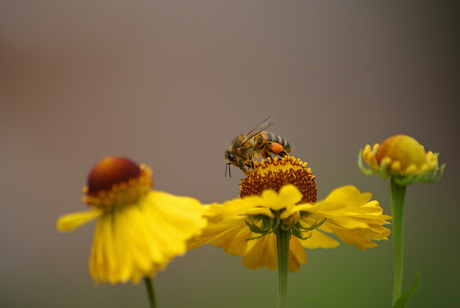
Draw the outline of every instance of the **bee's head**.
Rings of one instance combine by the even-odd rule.
[[[237,160],[235,156],[230,150],[226,150],[224,154],[225,157],[228,162],[226,165],[225,174],[226,177],[227,173],[227,168],[228,170],[230,178],[231,176],[230,165],[232,164],[235,166],[239,166]]]
[[[226,150],[224,154],[225,157],[228,162],[234,165],[238,165],[237,162],[237,160],[235,156],[230,150]]]

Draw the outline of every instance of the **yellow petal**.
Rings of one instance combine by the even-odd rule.
[[[339,242],[316,229],[309,233],[310,237],[306,239],[301,241],[302,246],[309,249],[324,248],[334,248],[338,246]]]
[[[364,249],[377,246],[370,240],[386,240],[391,231],[381,226],[389,223],[385,220],[392,218],[386,215],[382,215],[382,210],[377,201],[369,201],[371,198],[371,194],[365,193],[360,193],[359,190],[352,186],[345,186],[336,189],[330,193],[326,199],[315,204],[305,204],[299,205],[299,209],[303,212],[302,222],[310,226],[323,219],[326,218],[325,222],[318,228],[321,230],[335,233],[343,241],[348,244],[352,244],[360,249]],[[324,237],[321,241],[313,238],[313,240],[309,239],[303,242],[304,247],[321,247],[319,243],[326,240]],[[320,233],[312,232],[312,237],[316,236]],[[328,245],[334,244],[329,241]]]
[[[352,243],[356,247],[361,250],[368,248],[371,248],[377,246],[376,244],[365,237],[356,233],[352,231],[341,228],[339,228],[335,226],[330,227],[337,236],[344,242],[351,245]]]
[[[203,231],[201,235],[190,240],[188,244],[188,249],[193,249],[205,244],[209,243],[215,246],[223,248],[228,253],[240,256],[245,255],[248,243],[245,239],[257,236],[256,234],[252,233],[245,223],[246,215],[265,215],[269,217],[275,217],[270,208],[261,205],[261,197],[257,196],[248,196],[250,197],[240,198],[228,201],[221,205],[217,204],[210,204],[209,209],[211,214],[208,218],[208,225]]]
[[[344,186],[335,189],[327,196],[325,200],[318,202],[315,206],[320,209],[324,211],[329,211],[342,209],[347,206],[360,206],[366,203],[371,199],[372,195],[369,193],[361,193],[356,187],[352,186]]]
[[[186,250],[186,241],[192,237],[201,233],[201,229],[206,225],[206,221],[203,217],[204,209],[198,201],[192,198],[184,197],[179,197],[165,193],[157,192],[152,192],[137,203],[115,209],[110,213],[101,215],[96,226],[90,261],[90,271],[93,278],[96,282],[106,282],[115,283],[126,282],[130,280],[137,284],[142,277],[154,276],[157,270],[163,269],[172,258],[184,254]]]
[[[95,208],[90,211],[80,212],[73,213],[61,216],[56,223],[56,227],[58,231],[63,232],[68,232],[72,231],[78,227],[98,217],[102,214],[101,210]]]
[[[278,268],[277,257],[276,236],[272,233],[262,237],[262,238],[252,241],[252,247],[245,257],[243,258],[242,263],[245,266],[250,269],[259,269],[263,267],[266,267],[271,270],[275,270]]]
[[[198,200],[188,197],[182,197],[159,191],[154,191],[149,194],[148,198],[145,202],[145,205],[154,203],[154,207],[148,206],[143,207],[148,210],[155,210],[153,214],[159,215],[179,232],[186,238],[189,238],[193,235],[199,234],[202,228],[206,226],[206,221],[203,217],[205,209]]]
[[[298,188],[293,185],[286,185],[281,188],[279,192],[275,192],[274,190],[270,189],[264,190],[262,193],[262,198],[263,202],[260,203],[276,211],[286,208],[288,206],[292,206],[299,202],[302,198],[302,195],[298,189]]]
[[[292,273],[298,271],[300,268],[301,264],[305,264],[307,261],[307,256],[301,244],[301,240],[293,236],[291,236],[289,247],[290,251],[289,257],[288,272]]]
[[[279,192],[280,199],[286,204],[297,204],[302,198],[302,194],[297,187],[291,184],[282,187]]]
[[[111,228],[110,215],[101,215],[97,222],[93,237],[93,242],[89,264],[90,272],[95,281],[104,283],[109,281],[111,276],[110,274],[116,266],[114,257],[113,244],[113,240]]]
[[[259,269],[265,267],[271,270],[277,270],[278,266],[278,262],[276,240],[275,234],[271,233],[259,239],[251,240],[251,245],[247,254],[242,261],[242,265],[243,265],[250,269]],[[289,245],[289,259],[288,272],[294,272],[299,270],[301,264],[305,264],[307,260],[307,257],[304,250],[301,245],[297,237],[291,237]]]
[[[278,210],[283,207],[283,203],[281,199],[279,198],[279,194],[273,190],[271,189],[267,189],[262,192],[261,198],[261,202],[260,203],[267,207],[275,211]]]
[[[189,244],[191,249],[207,243],[209,243],[215,246],[223,248],[227,253],[238,256],[242,256],[246,253],[248,244],[247,238],[255,236],[248,228],[245,222],[245,217],[235,217],[233,218],[227,218],[221,221],[217,224],[211,224],[206,227],[203,233],[199,238],[192,240]]]
[[[248,197],[234,199],[226,202],[219,206],[214,206],[213,209],[215,211],[219,214],[224,216],[228,216],[245,214],[249,211],[253,210],[256,208],[269,208],[261,202],[261,196],[246,196]]]

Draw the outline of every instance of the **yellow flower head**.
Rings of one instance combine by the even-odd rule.
[[[89,263],[90,272],[95,282],[109,283],[117,283],[131,281],[136,284],[141,278],[154,276],[158,269],[163,269],[173,257],[184,254],[186,250],[186,241],[192,237],[200,234],[202,229],[206,225],[206,221],[203,217],[204,210],[199,201],[188,197],[179,197],[163,192],[152,190],[151,169],[144,165],[139,166],[128,159],[117,157],[107,157],[94,166],[88,177],[87,186],[83,189],[84,193],[83,201],[93,208],[89,211],[74,213],[60,217],[57,222],[57,229],[62,232],[71,231],[97,217],[97,221]]]
[[[362,171],[366,174],[379,174],[382,178],[393,177],[401,185],[406,185],[418,182],[435,182],[441,178],[445,165],[441,166],[441,171],[438,165],[438,154],[434,154],[430,151],[426,153],[423,146],[418,143],[414,138],[404,135],[395,135],[385,140],[380,144],[375,144],[371,150],[370,145],[366,145],[363,151],[360,151],[360,155],[359,164]],[[362,158],[371,167],[367,170],[362,164]]]
[[[274,270],[278,268],[276,238],[274,233],[277,228],[290,232],[289,249],[289,272],[296,272],[307,259],[303,248],[334,248],[340,243],[324,233],[334,233],[345,243],[355,245],[359,250],[377,246],[372,240],[387,240],[390,231],[382,226],[392,217],[384,215],[377,201],[370,201],[371,194],[361,193],[352,185],[334,189],[325,200],[316,202],[317,189],[314,176],[306,163],[292,157],[287,156],[281,159],[268,160],[261,163],[255,163],[254,168],[240,184],[240,198],[220,204],[212,204],[209,211],[213,213],[213,217],[201,236],[191,242],[190,249],[208,243],[223,248],[227,253],[238,256],[244,256],[242,264],[251,269],[258,269],[264,267]]]

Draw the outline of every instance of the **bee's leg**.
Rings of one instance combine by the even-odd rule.
[[[253,156],[251,151],[250,150],[248,154],[249,162],[248,164],[247,161],[245,165],[247,166],[249,172],[250,169],[254,170],[254,165]]]
[[[261,155],[264,159],[270,158],[270,159],[272,158],[270,153],[272,152],[271,149],[271,144],[270,142],[266,142],[259,150]]]
[[[272,159],[272,158],[271,154],[267,151],[263,151],[262,154],[262,155],[264,158],[268,158]]]
[[[248,165],[247,163],[246,166],[248,168],[246,172],[245,173],[247,176],[250,170],[254,170],[254,161],[251,160]]]
[[[281,151],[280,153],[277,154],[281,157],[284,157],[288,155],[289,154],[285,151]]]
[[[243,172],[243,173],[247,175],[248,172],[245,164],[241,162],[239,162],[239,167]]]

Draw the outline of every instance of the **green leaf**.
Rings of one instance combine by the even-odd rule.
[[[407,302],[412,294],[418,287],[420,282],[421,277],[421,273],[420,270],[417,274],[416,278],[411,288],[402,295],[395,303],[393,307],[396,308],[404,308]]]

